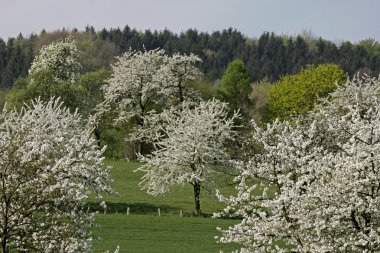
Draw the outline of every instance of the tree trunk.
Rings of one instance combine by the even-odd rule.
[[[2,251],[0,252],[5,253],[9,252],[7,250],[7,230],[5,227],[3,231],[2,246],[1,244]]]
[[[2,253],[8,253],[8,244],[7,246],[8,241],[9,231],[8,227],[9,227],[8,221],[9,216],[8,215],[9,213],[10,199],[8,196],[4,196],[5,204],[5,208],[3,211],[2,215],[4,219],[4,224],[2,224],[3,229],[2,234],[2,246],[1,244]],[[3,185],[2,190],[5,194],[5,179],[6,178],[2,177],[2,183]]]
[[[196,182],[193,185],[194,189],[194,193],[195,207],[195,214],[196,216],[200,216],[201,215],[200,202],[200,192],[201,188],[200,187],[200,183]]]
[[[94,134],[96,141],[97,144],[99,148],[101,147],[100,140],[100,131],[98,127],[97,126],[94,130]]]
[[[180,79],[179,83],[179,87],[178,85],[179,91],[179,95],[180,103],[182,106],[183,101],[184,103],[183,90],[182,86],[182,82]]]

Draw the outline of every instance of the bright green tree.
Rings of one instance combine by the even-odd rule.
[[[79,108],[83,115],[88,116],[94,113],[94,110],[97,104],[101,103],[103,101],[104,97],[102,86],[106,84],[106,80],[111,77],[112,73],[109,69],[103,67],[95,71],[84,73],[80,78],[78,82],[78,86],[82,89],[83,93],[83,97],[81,99],[81,107]]]
[[[113,126],[113,121],[115,116],[113,111],[109,111],[101,118],[97,119],[93,126],[94,128],[94,135],[99,146],[107,146],[105,153],[106,158],[120,159],[125,156],[125,140],[126,130],[119,126]],[[112,72],[106,68],[101,68],[96,71],[86,73],[81,76],[78,82],[78,86],[81,88],[82,94],[80,103],[79,112],[86,118],[91,118],[95,111],[96,106],[104,100],[104,94],[102,88],[102,86],[106,84],[107,79],[111,78]]]
[[[288,119],[292,116],[301,115],[311,110],[319,97],[324,97],[333,91],[334,91],[338,84],[342,84],[346,80],[347,76],[337,64],[324,64],[317,66],[309,66],[301,71],[300,73],[293,75],[287,75],[274,84],[269,93],[268,106],[268,110],[265,116],[266,120],[272,120],[276,118],[283,119]]]
[[[81,100],[83,92],[82,88],[75,83],[73,83],[66,81],[58,81],[54,80],[53,76],[48,71],[44,70],[26,78],[21,78],[17,79],[14,85],[7,95],[7,105],[8,109],[21,108],[25,103],[29,103],[33,99],[40,98],[44,101],[48,101],[52,97],[60,97],[63,103],[72,110],[76,108],[80,107]]]
[[[252,89],[251,86],[251,82],[247,71],[245,65],[242,60],[236,59],[229,64],[227,68],[222,77],[220,90],[219,93],[221,99],[229,103],[231,110],[240,110],[243,115],[246,114],[250,100],[248,99]]]

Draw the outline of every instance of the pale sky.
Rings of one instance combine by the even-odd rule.
[[[316,36],[336,42],[347,40],[354,42],[369,38],[373,38],[380,42],[380,0],[374,0],[186,0],[46,0],[0,0],[0,37],[6,40],[9,37],[16,37],[20,32],[24,35],[29,35],[33,32],[38,34],[43,29],[50,31],[65,27],[70,29],[77,28],[82,31],[86,25],[92,25],[97,30],[129,26],[138,30],[162,30],[167,28],[177,34],[190,28],[195,28],[199,31],[210,32],[231,27],[236,29],[251,38],[257,38],[265,31],[274,32],[278,35],[284,34],[293,35],[299,34],[304,30],[311,30]]]

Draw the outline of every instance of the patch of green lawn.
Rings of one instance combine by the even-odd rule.
[[[182,210],[184,216],[191,216],[194,209],[194,202],[193,189],[190,184],[175,187],[169,192],[164,195],[154,196],[149,195],[139,187],[139,183],[143,174],[142,172],[134,172],[141,164],[137,162],[115,161],[110,161],[105,162],[113,167],[112,176],[114,180],[113,184],[119,196],[105,196],[104,200],[106,201],[108,207],[107,210],[108,213],[126,213],[129,206],[130,212],[136,214],[156,214],[159,207],[162,214],[179,215],[180,210]],[[222,211],[224,207],[224,204],[219,202],[209,191],[202,189],[201,194],[201,210],[205,215],[210,216],[212,213]],[[90,208],[98,210],[102,212],[98,203],[90,203]],[[232,192],[230,187],[222,187],[227,192]]]
[[[236,245],[217,244],[214,237],[221,234],[215,228],[220,227],[225,228],[239,222],[235,220],[209,218],[212,213],[221,211],[225,205],[203,189],[201,196],[201,207],[205,217],[192,217],[194,207],[193,190],[190,184],[173,188],[172,191],[162,196],[150,196],[139,188],[138,184],[144,173],[133,171],[141,165],[137,162],[115,161],[106,161],[107,164],[113,166],[112,174],[114,187],[120,196],[106,196],[104,200],[107,204],[107,214],[103,214],[103,210],[94,199],[90,200],[89,205],[91,209],[98,210],[101,214],[97,215],[96,222],[100,227],[93,228],[93,238],[103,238],[94,242],[94,252],[101,252],[107,250],[113,251],[120,244],[120,252],[127,252],[136,253],[143,252],[156,253],[195,252],[199,253],[208,252],[217,252],[221,249],[226,252],[236,249]],[[224,187],[226,192],[231,191],[232,187]],[[181,209],[184,217],[178,217]],[[158,208],[160,208],[161,216],[158,216]],[[126,214],[129,207],[130,215]]]
[[[236,223],[234,220],[188,217],[164,216],[159,217],[152,215],[103,214],[97,216],[96,221],[101,227],[93,229],[94,237],[102,237],[102,240],[94,242],[94,252],[101,252],[107,250],[113,251],[116,247],[116,245],[120,245],[120,252],[143,253],[204,253],[224,251],[229,252],[237,248],[237,246],[232,244],[217,244],[214,236],[219,234],[215,227],[220,227],[225,228]]]

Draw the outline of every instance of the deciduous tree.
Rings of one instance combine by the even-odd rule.
[[[240,252],[378,252],[380,248],[380,228],[379,224],[380,202],[380,163],[380,105],[379,101],[380,87],[380,79],[360,79],[356,78],[340,87],[305,117],[294,119],[292,123],[276,121],[265,129],[256,127],[252,138],[258,145],[258,152],[246,163],[237,162],[236,166],[240,171],[240,176],[236,177],[238,194],[229,198],[223,198],[228,204],[224,214],[233,214],[243,218],[240,223],[224,231],[220,238],[220,242],[236,242],[242,245]]]
[[[155,195],[162,194],[170,190],[172,186],[190,183],[194,189],[195,207],[196,215],[200,215],[201,211],[200,204],[200,193],[202,183],[209,179],[210,172],[216,165],[225,163],[230,158],[224,145],[226,141],[232,139],[235,133],[232,128],[235,120],[238,116],[236,112],[231,118],[227,117],[228,108],[227,104],[214,99],[206,102],[201,102],[197,105],[185,102],[181,105],[182,109],[172,108],[169,110],[165,110],[161,113],[147,118],[155,128],[155,134],[150,136],[155,140],[154,144],[156,148],[151,155],[144,156],[140,156],[141,161],[145,163],[138,170],[145,172],[141,183],[142,189],[146,189],[149,194]]]
[[[57,82],[64,81],[68,81],[72,83],[76,82],[78,80],[81,66],[79,62],[80,52],[77,47],[75,40],[69,37],[64,40],[60,41],[56,41],[47,45],[42,47],[39,53],[34,60],[29,70],[29,75],[33,76],[36,72],[37,73],[41,71],[48,72],[53,76],[53,80]]]
[[[159,96],[158,95],[160,87],[159,85],[161,81],[159,72],[165,57],[164,50],[141,51],[129,51],[120,56],[117,61],[112,67],[113,74],[111,78],[107,80],[107,83],[104,87],[104,92],[105,100],[99,108],[100,112],[111,108],[117,111],[118,115],[117,122],[125,122],[135,118],[139,125],[142,123],[142,118],[148,111],[152,110],[159,100]]]
[[[201,59],[197,56],[193,54],[188,55],[184,55],[177,53],[172,56],[166,58],[166,60],[162,66],[162,69],[160,74],[163,78],[160,91],[164,97],[164,98],[168,100],[166,107],[170,106],[177,105],[185,101],[200,101],[200,94],[189,85],[189,82],[196,80],[200,78],[202,74],[199,70],[195,65],[196,63],[201,62]]]
[[[285,76],[275,83],[269,94],[269,115],[266,116],[272,120],[278,118],[283,119],[287,119],[293,116],[305,114],[312,109],[318,98],[325,97],[335,89],[337,84],[342,84],[347,77],[337,64],[325,64],[316,67],[310,66],[303,70],[298,74]]]
[[[117,62],[112,66],[113,74],[105,88],[105,101],[100,108],[115,107],[119,115],[117,121],[127,121],[134,117],[136,117],[140,123],[143,116],[148,112],[158,107],[169,107],[174,104],[178,104],[186,100],[191,100],[195,92],[189,87],[188,82],[196,79],[200,76],[200,72],[193,64],[201,60],[194,55],[186,55],[176,54],[171,57],[167,56],[164,50],[157,49],[149,51],[130,51],[119,57]]]
[[[117,62],[112,66],[113,74],[104,87],[105,99],[98,107],[97,117],[101,116],[108,111],[114,110],[116,113],[115,123],[132,123],[132,126],[142,128],[144,123],[144,118],[158,112],[164,108],[169,108],[177,105],[185,101],[189,101],[200,100],[199,94],[189,87],[189,81],[199,78],[200,72],[194,65],[200,59],[193,55],[184,55],[176,54],[171,57],[167,56],[164,50],[157,49],[143,52],[130,51],[119,57]],[[136,135],[132,133],[128,138],[134,141],[138,140],[140,144],[144,144],[144,137],[140,134]],[[140,147],[140,151],[144,151],[143,147]]]
[[[76,46],[76,42],[70,38],[65,39],[67,40],[57,41],[41,48],[40,53],[34,60],[29,70],[29,77],[18,79],[7,96],[8,103],[7,106],[11,109],[15,107],[19,108],[33,99],[40,98],[45,101],[49,101],[51,97],[60,97],[64,104],[74,111],[79,106],[81,102],[79,98],[83,92],[77,82],[79,79],[81,67],[79,61],[80,52]]]
[[[13,110],[9,112],[4,111],[0,116],[0,243],[1,251],[5,253],[18,251],[45,252],[85,252],[90,249],[92,240],[89,228],[93,221],[94,213],[84,211],[84,204],[91,191],[100,197],[102,193],[112,192],[109,170],[103,166],[103,155],[104,149],[99,150],[91,130],[84,127],[78,114],[72,114],[57,100],[52,99],[45,103],[38,100],[31,103],[29,107],[24,107],[19,111]]]
[[[246,69],[245,65],[242,60],[238,59],[233,61],[228,65],[227,69],[224,73],[221,81],[221,85],[219,94],[222,99],[230,104],[230,108],[232,111],[236,110],[240,110],[246,116],[248,116],[247,107],[250,103],[249,95],[250,95],[252,88],[250,79]]]

